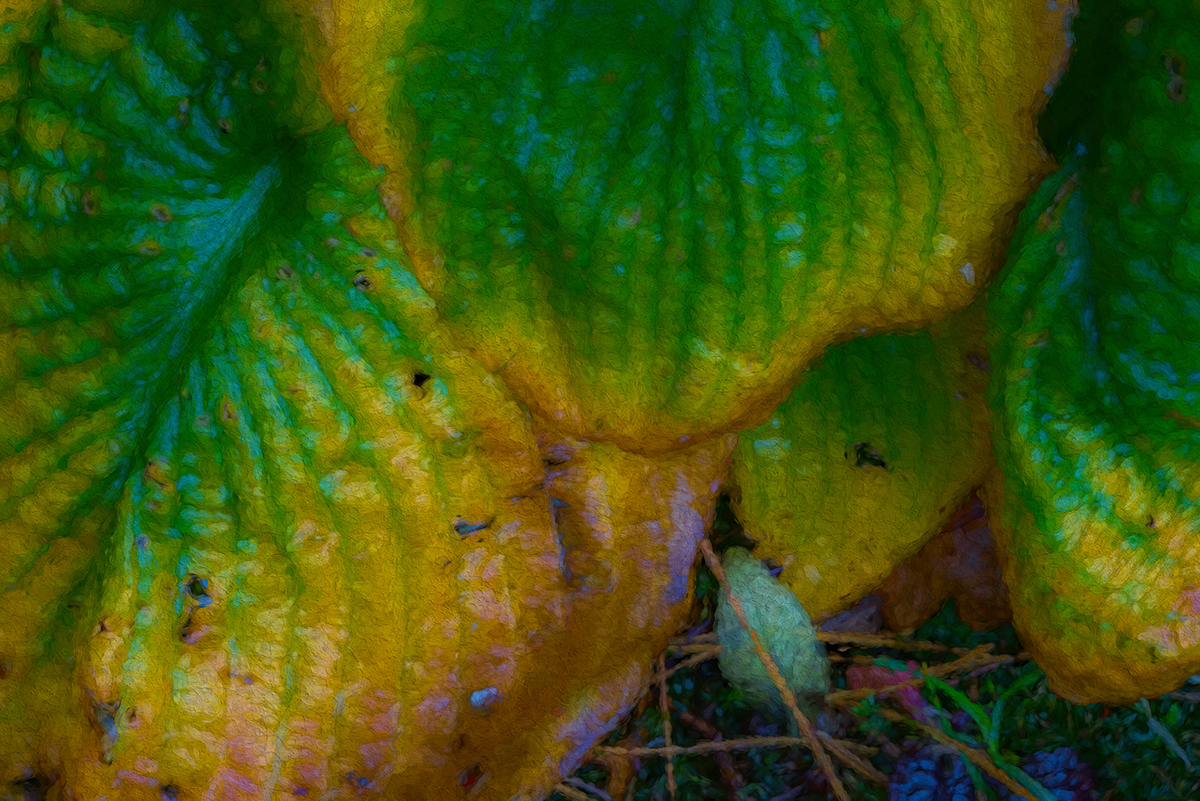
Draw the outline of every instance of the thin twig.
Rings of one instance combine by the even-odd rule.
[[[592,751],[599,755],[609,754],[623,756],[655,756],[662,757],[689,754],[701,754],[722,751],[740,751],[761,748],[777,748],[803,746],[807,743],[801,738],[786,736],[752,737],[714,742],[704,742],[689,746],[673,746],[624,748],[616,746],[597,746]]]
[[[562,782],[560,782],[553,787],[554,791],[563,795],[572,801],[593,801],[586,794]]]
[[[940,677],[979,667],[980,663],[987,664],[1006,658],[990,656],[988,652],[993,646],[988,642],[970,651],[954,661],[922,669],[922,676],[884,687],[872,687],[831,692],[825,696],[825,702],[831,706],[850,706],[873,695],[884,692],[894,692],[909,687],[923,686],[927,676]]]
[[[739,598],[732,591],[728,584],[722,567],[707,538],[700,541],[701,552],[709,569],[721,584],[733,610],[750,637],[754,650],[792,714],[814,757],[839,801],[850,801],[848,793],[836,773],[829,755],[815,733],[811,723],[797,705],[795,697],[784,681],[773,659],[764,649],[754,628],[749,625]]]
[[[671,735],[672,735],[665,665],[665,655],[660,655],[657,660],[656,669],[658,677],[658,693],[659,709],[662,716],[662,722],[664,743],[668,747],[672,746]],[[673,756],[667,755],[666,774],[669,797],[674,801],[677,788],[674,773]]]
[[[839,740],[824,732],[818,732],[818,735],[834,755],[844,765],[854,770],[868,780],[885,787],[888,783],[888,777],[856,754],[848,747],[845,741]]]
[[[929,641],[912,641],[901,639],[897,635],[886,632],[876,634],[863,632],[824,632],[818,631],[817,636],[821,641],[832,644],[867,647],[887,647],[903,650],[953,651],[964,652],[968,649],[954,649],[945,645]]]
[[[562,783],[567,784],[594,797],[603,801],[613,801],[612,797],[605,791],[581,779],[574,777],[567,777],[562,780]]]

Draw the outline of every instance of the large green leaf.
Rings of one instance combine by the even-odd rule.
[[[391,62],[358,82],[357,33],[374,59],[385,45],[374,18],[356,25],[343,3],[313,11],[322,21],[323,95],[366,155],[390,170],[390,207],[421,282],[438,301],[457,335],[540,416],[575,435],[607,439],[644,451],[672,448],[693,438],[759,423],[786,394],[810,359],[835,340],[870,330],[929,324],[968,304],[999,265],[1015,206],[1048,169],[1032,123],[1063,55],[1063,8],[1036,0],[1010,2],[882,0],[804,4],[783,0],[541,3],[458,0],[401,7],[379,16],[404,22],[391,36]]]
[[[431,298],[417,284],[376,191],[381,178],[305,89],[301,61],[271,20],[216,4],[178,8],[55,6],[25,33],[33,44],[17,47],[0,171],[0,642],[0,797],[153,798],[410,797],[540,798],[617,720],[648,679],[647,666],[689,609],[690,567],[733,442],[714,440],[668,464],[596,447],[538,443],[528,413],[482,365],[453,347]]]
[[[1186,78],[1188,61],[1200,59],[1200,23],[1190,2],[1130,2],[1109,5],[1094,46],[1113,40],[1120,46],[1099,51],[1114,64],[1108,83],[1096,90],[1076,152],[1031,201],[1012,244],[1010,267],[989,302],[994,379],[990,401],[996,413],[995,446],[1004,475],[989,488],[988,504],[1004,553],[1016,627],[1056,692],[1078,702],[1126,703],[1172,690],[1200,668],[1200,564],[1196,560],[1200,520],[1200,341],[1195,333],[1200,310],[1200,198],[1193,189],[1200,175],[1200,117]]]

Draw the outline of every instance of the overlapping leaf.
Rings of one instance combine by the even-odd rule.
[[[385,196],[419,279],[439,304],[457,336],[537,414],[563,430],[645,451],[671,449],[693,438],[759,423],[787,394],[804,366],[829,343],[863,331],[929,324],[966,305],[998,267],[1015,206],[1049,168],[1037,143],[1034,119],[1063,60],[1065,3],[1016,2],[776,2],[536,3],[490,2],[288,4],[306,21],[311,51],[322,65],[322,94],[370,160],[390,169]]]
[[[568,445],[553,476],[527,414],[493,375],[451,345],[432,301],[414,279],[375,190],[382,177],[357,154],[344,130],[309,108],[297,61],[267,20],[215,7],[83,11],[66,4],[46,12],[16,52],[0,185],[0,387],[6,411],[0,441],[0,797],[156,798],[407,797],[540,798],[620,716],[648,680],[647,666],[688,610],[689,570],[733,442],[717,439],[667,462]]]
[[[781,577],[815,618],[841,611],[870,591],[935,534],[982,479],[992,459],[983,396],[987,365],[982,347],[983,305],[980,301],[927,332],[861,338],[829,349],[764,425],[741,433],[730,476],[734,491],[734,511],[749,537],[757,542],[754,556],[773,559],[782,567]]]
[[[990,484],[987,504],[1004,551],[1016,627],[1057,693],[1078,702],[1126,703],[1172,690],[1200,668],[1200,581],[1197,496],[1200,479],[1200,351],[1195,322],[1200,311],[1199,200],[1195,192],[1198,114],[1188,90],[1187,63],[1200,57],[1200,28],[1191,4],[1124,2],[1108,7],[1100,17],[1115,65],[1091,108],[1091,136],[1032,200],[1013,241],[1011,266],[989,305],[995,380],[990,401],[997,414],[996,451],[1005,475]]]

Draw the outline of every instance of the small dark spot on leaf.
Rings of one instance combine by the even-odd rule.
[[[1169,98],[1175,103],[1180,104],[1186,102],[1188,94],[1188,82],[1180,76],[1174,76],[1168,83],[1165,90]]]
[[[159,203],[150,206],[150,214],[159,222],[170,222],[173,218],[171,211],[166,205]]]
[[[489,520],[485,522],[471,522],[459,520],[453,524],[455,532],[461,536],[465,536],[487,528],[492,524],[493,520]]]
[[[990,373],[990,360],[976,354],[970,354],[968,358],[971,364],[985,373]]]
[[[1147,527],[1153,529],[1156,525],[1156,521],[1153,516],[1149,516],[1147,522]]]
[[[354,287],[363,292],[370,290],[372,288],[372,284],[368,277],[359,271],[353,280]]]
[[[8,663],[4,662],[0,662],[0,680],[6,679],[8,675],[9,668]]]
[[[466,745],[466,739],[465,734],[460,734],[456,741],[454,746],[455,750],[462,750]]]
[[[174,785],[166,784],[160,790],[160,797],[161,801],[178,801],[178,790]]]
[[[278,268],[276,274],[279,279],[286,280],[292,278],[294,275],[294,270],[290,265],[284,264]]]
[[[571,504],[561,499],[552,497],[551,500],[553,508],[556,510],[568,507]]]
[[[190,644],[194,644],[195,639],[194,637],[195,631],[193,628],[193,619],[190,610],[180,630],[180,639],[184,642]]]
[[[848,459],[852,456],[856,467],[866,467],[870,466],[886,468],[887,464],[882,455],[868,443],[864,442],[857,442],[852,445],[852,454],[847,454]]]
[[[106,633],[110,631],[109,627],[107,623],[103,618],[98,623],[97,631],[100,633]]]
[[[232,120],[224,117],[217,120],[217,127],[224,133],[230,133],[232,126]]]
[[[418,372],[414,374],[412,382],[414,386],[420,388],[429,380],[430,376],[422,372]]]
[[[777,578],[781,574],[783,567],[773,558],[768,557],[762,560],[764,567],[766,567],[770,575]]]
[[[255,68],[255,72],[264,72],[267,68],[267,62],[265,56],[261,56]]]
[[[1174,50],[1167,50],[1161,56],[1161,62],[1168,73],[1173,76],[1185,77],[1187,73],[1187,60],[1183,55]]]
[[[265,81],[260,78],[254,78],[249,83],[251,90],[256,94],[264,94],[267,90],[267,85]]]
[[[377,251],[372,248],[366,247],[361,250],[361,255],[366,258],[373,258],[378,255]]]
[[[84,214],[90,217],[94,217],[98,209],[98,202],[95,194],[90,190],[85,190],[81,196],[81,208]]]

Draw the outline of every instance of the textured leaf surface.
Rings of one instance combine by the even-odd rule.
[[[1199,114],[1186,77],[1188,62],[1200,59],[1200,30],[1192,3],[1114,3],[1106,22],[1117,45],[1111,83],[1099,92],[1087,154],[1071,158],[1031,201],[1012,244],[1011,264],[989,305],[995,383],[990,401],[997,414],[996,451],[1006,479],[990,483],[987,501],[996,534],[1007,553],[1005,568],[1018,631],[1057,693],[1077,702],[1127,703],[1174,689],[1200,668],[1200,566],[1197,549],[1200,520],[1195,501],[1200,483],[1200,345],[1195,334],[1200,305],[1200,198],[1195,193]]]
[[[822,698],[830,687],[830,663],[823,643],[818,640],[811,618],[791,590],[772,576],[762,561],[743,548],[733,547],[724,552],[721,559],[728,590],[739,599],[748,624],[754,629],[762,646],[771,657],[789,689],[796,695],[798,704],[807,717],[815,717]],[[792,736],[798,736],[798,728],[753,646],[751,638],[732,608],[726,590],[722,590],[716,607],[714,626],[718,642],[723,647],[717,659],[723,676],[743,693],[750,702],[769,711],[780,719],[787,719]]]
[[[0,591],[0,797],[201,799],[399,797],[540,799],[619,718],[648,680],[648,665],[687,613],[691,566],[734,442],[726,437],[654,462],[615,450],[538,441],[526,411],[481,364],[452,347],[431,299],[417,284],[376,192],[382,174],[366,165],[345,132],[306,104],[304,84],[269,21],[238,12],[229,27],[221,10],[139,8],[102,13],[56,5],[18,54],[0,174]],[[558,474],[546,475],[548,448],[557,448]]]
[[[783,568],[780,578],[817,619],[844,609],[869,592],[936,533],[982,479],[991,459],[983,392],[987,365],[982,351],[983,304],[978,302],[929,331],[862,338],[830,348],[765,424],[741,433],[730,476],[733,487],[733,508],[759,558],[772,558]]]
[[[1015,206],[1049,168],[1037,142],[1034,118],[1062,64],[1065,7],[1039,0],[931,2],[904,0],[793,2],[533,3],[491,0],[407,5],[387,14],[395,29],[384,36],[370,14],[355,24],[348,3],[317,7],[313,51],[323,55],[323,95],[369,159],[390,169],[387,200],[420,281],[442,307],[456,334],[540,416],[567,431],[645,451],[672,448],[689,439],[757,423],[788,393],[801,369],[829,343],[861,331],[929,324],[967,305],[998,266]],[[360,81],[357,32],[369,51],[392,42],[390,66]]]

